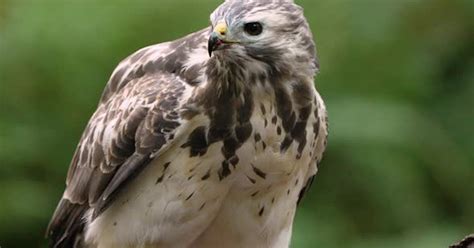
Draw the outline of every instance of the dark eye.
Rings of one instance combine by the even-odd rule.
[[[245,24],[244,28],[245,32],[249,34],[250,35],[255,36],[259,35],[263,32],[263,28],[261,23],[257,22],[253,22]]]

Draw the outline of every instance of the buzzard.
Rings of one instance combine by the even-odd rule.
[[[325,106],[314,85],[314,77],[319,67],[312,35],[302,9],[291,0],[227,0],[211,14],[211,26],[180,39],[144,48],[122,61],[115,70],[106,86],[97,108],[87,125],[71,162],[66,181],[67,186],[48,227],[47,234],[53,247],[288,247],[297,204],[311,183],[327,142],[327,120]]]

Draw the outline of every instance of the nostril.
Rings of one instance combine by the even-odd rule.
[[[214,31],[217,35],[221,36],[221,37],[226,35],[228,30],[227,29],[227,25],[223,22],[218,23],[216,26],[215,25]]]

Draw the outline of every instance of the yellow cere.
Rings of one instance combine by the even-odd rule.
[[[227,31],[227,24],[225,22],[221,22],[217,24],[214,29],[214,32],[218,33],[220,35],[225,36]]]

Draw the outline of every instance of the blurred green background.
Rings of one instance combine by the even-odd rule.
[[[358,248],[387,247],[445,247],[474,230],[474,1],[468,0],[296,0],[304,7],[317,41],[322,71],[317,80],[317,86],[327,103],[330,115],[331,131],[329,146],[318,177],[297,215],[292,248],[326,247],[353,247]],[[1,248],[20,247],[45,247],[44,230],[64,188],[65,175],[73,152],[84,127],[94,110],[108,76],[120,60],[141,47],[177,38],[207,26],[209,13],[221,2],[217,0],[139,0],[135,1],[49,0],[0,0],[0,244]]]

